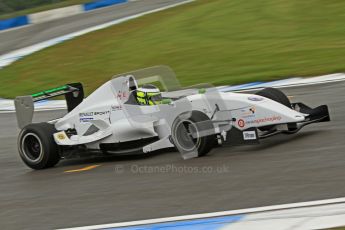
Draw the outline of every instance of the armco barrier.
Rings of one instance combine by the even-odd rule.
[[[21,16],[17,17],[3,20],[0,20],[0,30],[4,30],[16,27],[23,26],[29,24],[29,21],[27,16]]]
[[[128,2],[128,0],[99,0],[101,1],[97,1],[83,4],[85,12],[86,11],[88,11],[104,7],[110,6],[115,4],[124,3]]]

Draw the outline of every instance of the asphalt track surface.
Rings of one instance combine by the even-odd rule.
[[[176,3],[183,2],[183,0],[140,0],[138,1],[130,2],[99,9],[76,15],[48,22],[2,32],[0,32],[0,55],[5,54],[11,51],[23,48],[61,36],[105,23],[128,16],[167,6]]]
[[[178,152],[168,151],[142,157],[102,157],[96,156],[62,161],[54,168],[41,171],[34,171],[26,167],[21,161],[17,152],[16,138],[18,134],[14,114],[0,114],[0,225],[1,229],[45,229],[80,226],[202,213],[315,200],[341,197],[345,197],[345,138],[345,82],[341,83],[291,88],[283,90],[289,95],[293,97],[293,101],[302,101],[312,106],[316,106],[324,103],[329,105],[332,122],[315,124],[305,128],[298,134],[288,136],[282,135],[263,140],[261,144],[256,146],[226,147],[214,149],[209,156],[190,160],[182,160]],[[37,113],[37,120],[59,117],[64,111]],[[167,167],[176,168],[167,172],[150,172],[150,167]],[[64,171],[83,168],[93,165],[100,165],[92,170],[69,173]],[[191,166],[193,171],[202,170],[204,166],[209,167],[215,172],[201,173],[191,172]],[[138,167],[146,172],[138,173]],[[187,167],[186,172],[179,172]]]

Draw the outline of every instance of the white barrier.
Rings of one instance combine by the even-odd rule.
[[[30,23],[33,24],[41,23],[57,19],[66,17],[71,16],[85,12],[84,11],[82,5],[75,5],[71,6],[55,9],[41,12],[28,15]]]

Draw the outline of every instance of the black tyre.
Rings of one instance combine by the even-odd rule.
[[[53,135],[56,131],[54,125],[47,123],[33,123],[35,124],[30,124],[23,128],[19,135],[18,140],[18,148],[20,156],[24,163],[31,168],[36,170],[43,169],[55,166],[59,162],[60,158],[59,150],[58,146],[55,142]]]
[[[274,88],[266,88],[256,93],[258,95],[262,96],[280,103],[290,108],[291,108],[291,103],[289,99],[281,90]]]
[[[197,148],[198,152],[198,157],[204,156],[211,151],[214,146],[216,142],[215,135],[211,135],[193,138],[191,144],[190,137],[192,132],[198,133],[198,129],[195,124],[198,122],[206,121],[210,120],[208,116],[201,112],[197,111],[193,111],[190,117],[186,119],[177,119],[174,124],[172,130],[174,137],[174,143],[177,149],[181,149],[184,151],[189,152]],[[205,126],[210,126],[208,127],[202,127],[208,129],[213,129],[213,125],[205,123]],[[195,130],[189,130],[193,128]]]
[[[266,88],[262,90],[257,92],[256,95],[259,95],[267,98],[277,102],[290,108],[292,107],[289,99],[281,90],[274,88]],[[260,127],[259,130],[264,131],[274,130],[275,125],[270,125],[272,126],[268,126]]]

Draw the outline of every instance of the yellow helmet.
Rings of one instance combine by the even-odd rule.
[[[151,84],[146,84],[136,90],[136,99],[139,104],[144,105],[154,105],[161,104],[162,98],[160,90],[155,86]]]

